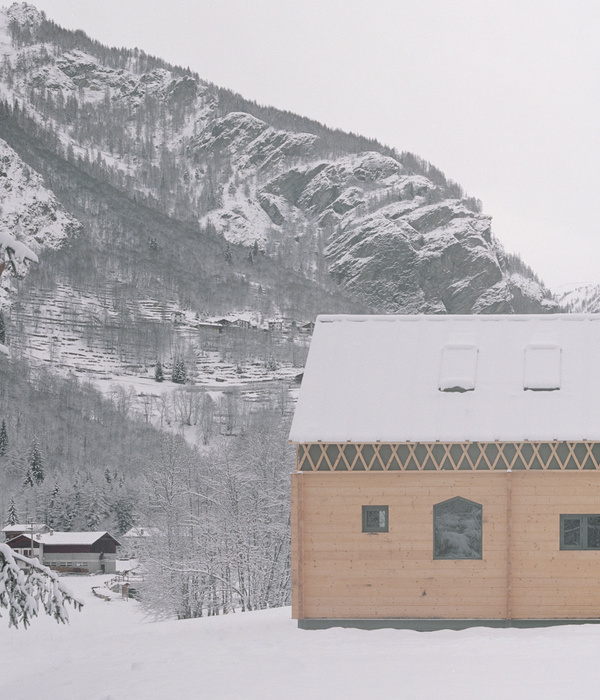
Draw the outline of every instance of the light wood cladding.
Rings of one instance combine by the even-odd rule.
[[[498,469],[414,471],[308,471],[292,474],[292,562],[293,616],[300,619],[337,618],[470,618],[477,619],[600,618],[600,551],[560,551],[560,514],[579,513],[600,513],[600,470],[579,468],[573,469],[507,471]],[[433,506],[457,495],[483,505],[482,560],[433,560]],[[389,533],[362,533],[362,505],[389,505]],[[593,451],[585,447],[586,460]],[[305,453],[300,445],[299,458]]]
[[[512,530],[513,551],[512,564],[513,613],[514,618],[600,618],[600,589],[597,584],[600,579],[600,551],[579,550],[561,551],[559,547],[559,526],[560,514],[579,513],[600,513],[600,474],[593,472],[570,473],[566,472],[538,473],[513,473],[513,508],[515,513]]]

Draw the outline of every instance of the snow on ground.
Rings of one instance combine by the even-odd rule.
[[[8,629],[5,616],[0,621],[0,699],[23,700],[41,696],[46,700],[163,700],[174,698],[293,700],[379,697],[415,699],[536,698],[593,697],[600,678],[597,660],[600,631],[599,625],[564,626],[524,630],[476,628],[462,631],[417,632],[405,630],[368,631],[344,629],[314,631],[298,630],[288,608],[182,621],[153,622],[143,617],[136,602],[115,598],[108,603],[92,596],[91,588],[109,577],[69,577],[66,582],[86,603],[82,613],[70,612],[70,626],[59,625],[49,618],[36,619],[28,630]]]

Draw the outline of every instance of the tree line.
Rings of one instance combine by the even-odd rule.
[[[175,617],[179,619],[282,606],[290,603],[290,533],[289,476],[293,468],[294,454],[287,443],[288,421],[274,412],[257,415],[250,429],[231,440],[224,441],[190,456],[183,448],[182,439],[175,436],[165,437],[160,458],[151,465],[145,477],[144,521],[154,534],[145,540],[142,555],[146,579],[141,587],[141,603],[148,612],[158,617]]]

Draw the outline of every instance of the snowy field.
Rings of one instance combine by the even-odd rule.
[[[600,626],[589,625],[521,630],[474,629],[463,631],[418,632],[398,630],[367,631],[334,629],[318,631],[298,630],[288,608],[184,621],[151,622],[143,617],[136,602],[116,598],[107,603],[91,595],[91,585],[100,585],[106,576],[66,578],[69,587],[86,602],[82,613],[70,612],[71,624],[64,627],[45,617],[34,620],[29,630],[8,630],[6,616],[0,620],[0,699],[5,700],[30,700],[37,697],[47,700],[77,700],[260,699],[362,699],[374,695],[392,699],[451,698],[521,699],[584,698],[596,696],[600,681]]]

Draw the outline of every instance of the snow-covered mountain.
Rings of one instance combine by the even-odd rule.
[[[136,49],[109,49],[81,34],[61,29],[30,4],[15,4],[0,13],[0,99],[4,101],[0,135],[34,173],[38,171],[70,216],[82,222],[86,243],[62,248],[60,282],[74,285],[69,261],[84,248],[104,285],[125,284],[139,297],[175,298],[180,306],[201,315],[256,310],[270,299],[268,314],[307,320],[320,311],[367,310],[385,312],[475,313],[549,311],[557,307],[548,290],[531,275],[516,270],[492,233],[490,217],[480,213],[480,205],[434,167],[409,153],[398,153],[371,140],[335,131],[302,117],[259,106]],[[170,258],[167,267],[152,260],[152,250],[159,259]]]
[[[9,233],[37,252],[48,249],[56,250],[67,240],[81,232],[81,225],[63,209],[55,197],[43,184],[42,178],[22,161],[14,150],[0,139],[0,232]],[[14,290],[14,279],[5,275],[0,293],[3,302],[9,301],[8,291]]]
[[[555,291],[555,297],[561,308],[568,312],[575,313],[596,313],[600,312],[600,285],[592,284],[574,284],[572,285],[564,285]]]

